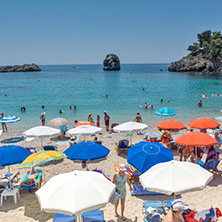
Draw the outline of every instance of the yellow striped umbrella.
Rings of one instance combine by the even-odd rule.
[[[42,151],[40,152],[34,153],[27,157],[21,164],[18,168],[20,169],[25,168],[30,168],[44,164],[53,160],[57,160],[62,159],[68,157],[63,153],[61,153],[57,151]]]

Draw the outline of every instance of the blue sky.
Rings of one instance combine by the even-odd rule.
[[[218,31],[221,30],[222,12],[221,14],[222,4],[221,0],[150,0],[48,0],[0,0],[0,65],[30,63],[34,62],[38,64],[101,64],[108,53],[114,53],[118,55],[122,63],[168,63],[179,59],[188,53],[187,49],[188,45],[197,41],[196,34],[206,30]]]

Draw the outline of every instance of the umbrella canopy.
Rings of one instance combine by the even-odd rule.
[[[27,130],[24,132],[23,133],[24,136],[35,137],[42,137],[40,138],[54,136],[60,134],[60,130],[52,128],[53,127],[43,126],[37,126],[39,127],[34,127],[28,130]]]
[[[51,120],[48,122],[48,125],[55,126],[60,126],[68,124],[68,121],[66,119],[62,118],[55,118]]]
[[[175,141],[176,144],[179,144],[187,146],[206,146],[218,144],[218,142],[213,138],[209,135],[205,133],[199,132],[191,132],[184,134],[178,137]]]
[[[1,136],[3,131],[1,129],[0,132],[0,138]]]
[[[81,125],[83,126],[79,126],[71,129],[66,132],[67,134],[75,136],[73,135],[92,135],[96,133],[100,133],[102,132],[102,128],[100,128],[95,126],[85,125]]]
[[[5,145],[0,147],[0,166],[7,166],[23,162],[31,153],[28,150],[23,147],[15,145]]]
[[[25,168],[30,168],[44,164],[53,160],[57,160],[62,159],[67,157],[64,153],[60,153],[57,151],[44,151],[40,152],[34,153],[27,157],[21,164],[18,168],[20,169]]]
[[[70,147],[64,152],[67,156],[69,159],[76,160],[83,160],[85,161],[89,160],[93,160],[105,157],[109,154],[110,150],[102,145],[100,145],[100,144],[88,141],[83,141],[85,142],[80,142],[75,144]]]
[[[159,163],[168,161],[173,160],[173,152],[161,144],[157,142],[147,142],[141,141],[132,147],[128,149],[128,155],[127,159],[128,163],[132,165],[140,172],[144,172],[151,168],[153,166]]]
[[[145,124],[136,122],[126,122],[124,123],[114,127],[113,129],[115,133],[116,132],[124,133],[131,132],[136,132],[141,131],[148,128],[149,127]]]
[[[111,196],[117,187],[110,181],[100,173],[91,171],[78,171],[76,170],[71,172],[55,176],[52,178],[42,187],[35,193],[42,208],[45,212],[50,213],[59,213],[71,215],[75,214],[79,215],[85,212],[103,207],[109,201]]]
[[[220,123],[219,123],[212,119],[211,118],[201,117],[202,118],[198,118],[194,120],[187,124],[192,128],[203,129],[214,129],[218,127],[219,125],[220,127]]]
[[[184,162],[172,160],[172,161],[157,164],[151,168],[139,177],[141,183],[144,187],[150,191],[159,192],[169,195],[174,194],[179,194],[192,191],[203,189],[213,178],[213,174],[204,169],[198,165],[188,162]]]
[[[93,126],[94,124],[93,123],[88,121],[84,122],[85,121],[80,121],[74,124],[77,126],[88,125],[89,125]]]
[[[162,108],[160,109],[155,112],[156,115],[163,116],[172,116],[176,115],[175,111],[169,108]]]
[[[179,121],[171,119],[169,120],[167,120],[163,121],[156,126],[156,127],[160,129],[175,130],[187,129],[187,128],[184,124]]]
[[[6,116],[2,118],[0,118],[0,123],[10,123],[17,122],[21,120],[19,117],[11,115],[7,115],[9,116]]]

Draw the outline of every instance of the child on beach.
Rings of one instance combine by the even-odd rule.
[[[100,117],[98,113],[97,115],[97,127],[101,126],[100,125]]]

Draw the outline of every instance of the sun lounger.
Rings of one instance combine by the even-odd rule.
[[[39,182],[31,185],[32,186],[23,185],[25,184],[20,185],[20,190],[27,190],[28,193],[30,190],[36,189],[38,190],[40,188],[42,180],[42,171],[38,169],[37,168],[38,175],[39,176],[35,179]],[[24,178],[22,182],[21,183],[27,180],[27,178],[29,174],[29,173],[28,171]]]
[[[57,150],[57,146],[51,145],[47,145],[42,148],[46,151],[48,150],[52,150],[56,151]]]
[[[129,140],[127,140],[123,139],[125,140],[120,140],[119,143],[116,144],[116,148],[118,155],[122,152],[127,153],[128,152],[128,148],[130,148],[129,144]]]
[[[165,212],[164,205],[159,201],[146,201],[144,202],[143,203],[143,211],[144,215],[145,219],[144,217],[145,222],[148,222],[161,221],[160,219],[159,221],[160,215],[166,215],[166,210]],[[152,208],[150,209],[154,208],[153,209],[157,210],[157,213],[153,214],[149,213],[149,210],[148,209]],[[159,218],[158,216],[159,213]]]
[[[84,213],[83,212],[82,218],[83,216],[83,222],[105,222],[104,215],[103,216],[103,211],[99,210],[95,210],[91,211],[88,212]],[[71,216],[63,214],[54,214],[54,216],[53,221],[56,222],[71,222],[69,221],[75,222],[76,220],[76,219],[75,215]]]
[[[148,191],[141,186],[143,185],[138,185],[132,184],[131,187],[132,185],[132,190],[131,194],[132,196],[139,195],[161,195],[161,193],[154,192],[150,191]]]

